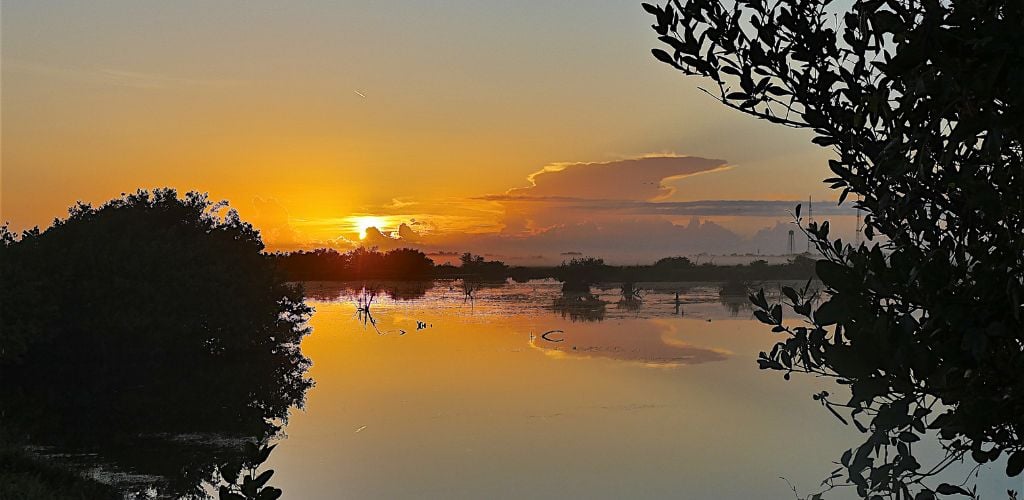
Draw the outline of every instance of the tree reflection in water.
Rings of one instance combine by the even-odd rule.
[[[560,313],[563,318],[568,318],[574,322],[599,322],[604,320],[606,309],[606,303],[598,298],[597,295],[586,292],[563,291],[562,295],[554,299],[552,308],[555,312]]]

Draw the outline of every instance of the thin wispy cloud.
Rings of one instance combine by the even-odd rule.
[[[19,60],[4,61],[5,70],[64,80],[78,83],[124,87],[140,89],[160,89],[180,87],[229,87],[242,84],[241,80],[218,78],[200,78],[143,72],[120,68],[90,68],[53,65]]]

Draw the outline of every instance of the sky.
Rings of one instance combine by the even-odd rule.
[[[433,253],[468,251],[527,261],[556,261],[579,252],[619,260],[643,260],[673,254],[753,252],[784,254],[792,204],[813,196],[818,214],[831,212],[839,228],[853,229],[851,212],[834,208],[837,195],[823,184],[830,152],[811,144],[808,132],[782,128],[729,111],[697,88],[705,82],[679,74],[649,55],[658,42],[640,2],[603,0],[590,2],[514,1],[273,2],[263,1],[118,1],[72,2],[4,0],[0,9],[2,92],[2,219],[16,229],[46,225],[78,200],[97,203],[140,188],[169,187],[207,192],[215,199],[225,199],[260,230],[269,249],[417,246]]]

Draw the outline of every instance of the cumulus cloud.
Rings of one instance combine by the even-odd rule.
[[[253,199],[253,205],[255,209],[255,215],[251,218],[251,222],[260,229],[261,235],[264,241],[272,243],[279,247],[290,247],[299,245],[302,239],[300,235],[292,225],[289,213],[275,198],[263,198],[258,196]]]
[[[671,195],[675,190],[665,182],[699,174],[724,170],[730,168],[723,160],[684,156],[662,155],[595,163],[563,163],[549,165],[527,177],[531,186],[510,189],[503,195],[493,195],[482,198],[495,201],[523,201],[534,200],[567,201],[586,199],[621,200],[650,200],[663,199]]]
[[[788,249],[789,213],[799,201],[740,200],[668,201],[674,185],[685,186],[687,177],[718,172],[732,167],[722,160],[670,155],[660,155],[604,162],[550,164],[528,176],[529,186],[509,189],[503,193],[469,198],[396,198],[380,206],[362,207],[363,213],[381,218],[388,228],[368,228],[362,241],[328,241],[329,246],[342,249],[364,246],[387,250],[403,247],[419,248],[439,261],[449,261],[452,254],[468,251],[520,264],[556,263],[575,255],[597,256],[616,263],[651,262],[666,255],[725,254],[784,254]],[[343,227],[345,218],[292,221],[283,207],[272,200],[257,199],[261,227],[279,249],[283,242],[299,239],[295,228],[310,229],[314,224],[321,233],[328,227]],[[834,233],[852,234],[853,208],[815,202],[815,216],[833,218]],[[793,249],[800,250],[807,246],[802,234],[796,230]]]
[[[581,200],[568,206],[574,208],[598,211],[613,211],[635,215],[653,215],[676,216],[681,215],[759,217],[787,217],[799,203],[803,205],[803,214],[807,215],[807,200],[710,200],[679,202],[666,202],[599,200]],[[856,215],[856,209],[849,204],[841,206],[830,202],[814,204],[813,209],[815,215]]]

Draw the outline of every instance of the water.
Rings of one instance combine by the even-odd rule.
[[[757,370],[756,354],[775,341],[740,300],[723,305],[714,286],[686,285],[681,316],[676,313],[674,292],[684,285],[661,284],[658,292],[648,292],[639,308],[616,303],[617,289],[599,293],[608,304],[602,314],[572,314],[552,309],[560,294],[558,283],[514,284],[478,290],[470,301],[459,287],[442,284],[411,301],[379,300],[370,308],[377,326],[360,323],[355,306],[358,291],[335,284],[311,283],[308,291],[316,297],[313,335],[303,343],[318,385],[309,394],[306,410],[292,415],[284,444],[274,453],[268,466],[278,471],[274,483],[296,498],[793,498],[785,477],[805,495],[836,467],[830,462],[857,439],[856,431],[843,427],[810,397],[817,382],[805,377],[785,383],[780,374]]]
[[[640,284],[647,291],[640,303],[619,303],[619,289],[596,290],[599,300],[566,301],[555,282],[481,286],[468,297],[458,282],[387,284],[379,286],[368,316],[358,310],[359,301],[367,297],[360,284],[316,282],[305,285],[316,312],[312,319],[313,332],[303,343],[303,351],[314,361],[309,374],[316,381],[303,410],[293,410],[283,437],[265,467],[277,471],[270,483],[295,499],[498,498],[693,498],[777,499],[814,494],[843,451],[860,443],[863,436],[835,419],[810,396],[822,387],[836,391],[830,382],[799,375],[786,382],[779,373],[757,369],[757,352],[770,348],[777,338],[755,319],[743,298],[722,301],[715,286],[707,284]],[[1018,482],[1001,476],[1001,463],[978,479],[983,498],[1004,498],[1007,488],[1023,489]],[[98,475],[139,479],[123,464],[98,469]],[[852,489],[832,491],[825,498],[852,498]]]

